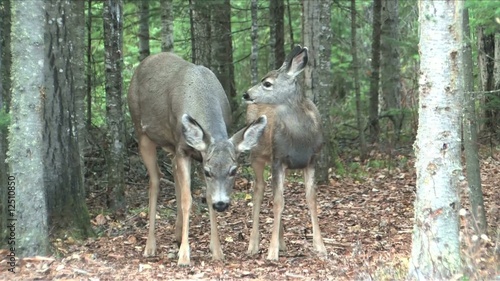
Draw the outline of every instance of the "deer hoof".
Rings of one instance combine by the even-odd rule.
[[[279,258],[279,252],[275,250],[269,249],[268,256],[267,255],[267,260],[273,261],[277,261]]]
[[[156,256],[156,244],[155,239],[148,239],[146,245],[143,255],[145,257],[151,257]]]

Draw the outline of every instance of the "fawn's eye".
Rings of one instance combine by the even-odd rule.
[[[229,175],[230,176],[232,177],[236,175],[237,171],[237,168],[236,167],[232,167],[230,170]]]
[[[210,178],[211,176],[211,174],[209,170],[204,170],[205,177]]]
[[[272,85],[272,83],[268,81],[265,81],[262,83],[265,88],[270,88]]]

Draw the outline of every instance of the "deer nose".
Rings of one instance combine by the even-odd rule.
[[[249,100],[250,98],[250,94],[249,96],[248,92],[246,92],[243,94],[243,98],[246,100]]]
[[[213,207],[216,211],[221,212],[225,211],[229,207],[229,203],[224,202],[220,201],[215,203],[214,202]]]

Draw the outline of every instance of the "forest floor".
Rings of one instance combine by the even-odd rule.
[[[403,280],[407,271],[411,249],[411,239],[416,182],[414,159],[410,153],[389,156],[373,152],[369,162],[353,164],[358,159],[343,159],[346,167],[356,167],[356,172],[341,176],[333,174],[329,185],[318,185],[318,203],[320,226],[328,253],[328,257],[319,257],[312,251],[311,224],[300,176],[289,175],[285,190],[285,207],[283,218],[288,251],[280,255],[279,262],[270,262],[265,259],[269,243],[272,218],[271,190],[267,189],[260,218],[261,224],[261,251],[256,256],[247,256],[246,252],[251,225],[251,176],[245,168],[237,182],[231,208],[218,216],[219,233],[225,257],[225,261],[212,261],[209,248],[210,228],[207,208],[203,201],[203,192],[199,189],[193,191],[194,204],[189,231],[192,265],[188,267],[178,267],[176,254],[178,249],[173,237],[176,205],[173,188],[163,182],[159,197],[158,216],[156,228],[158,256],[154,258],[142,257],[147,235],[147,177],[136,155],[132,157],[126,193],[129,211],[121,219],[107,212],[102,194],[91,192],[87,201],[97,236],[81,241],[68,234],[64,237],[53,237],[52,244],[54,255],[49,257],[31,257],[20,260],[15,275],[7,271],[6,250],[0,250],[0,280],[240,280]],[[479,246],[473,246],[469,219],[461,217],[461,233],[467,280],[500,280],[499,236],[500,214],[499,208],[500,152],[483,150],[481,168],[484,198],[490,230],[489,240],[479,239]],[[462,206],[467,209],[467,193],[462,191]]]

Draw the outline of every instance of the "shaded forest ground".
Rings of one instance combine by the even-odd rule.
[[[88,203],[97,237],[79,241],[69,233],[64,237],[53,237],[52,243],[54,255],[50,257],[32,257],[21,260],[17,274],[7,273],[5,249],[0,251],[0,280],[233,280],[400,280],[404,279],[411,249],[411,237],[416,184],[414,162],[411,152],[388,155],[373,151],[368,162],[360,163],[346,155],[342,158],[347,169],[343,175],[333,174],[329,185],[318,186],[319,220],[328,253],[326,258],[317,257],[312,250],[311,227],[301,176],[290,173],[285,190],[285,208],[283,218],[288,251],[281,255],[278,262],[269,262],[265,260],[269,243],[272,215],[271,190],[267,188],[261,215],[261,251],[258,255],[250,257],[245,254],[251,225],[251,173],[244,164],[236,185],[230,210],[218,216],[219,233],[226,258],[224,262],[212,262],[209,247],[209,219],[202,188],[193,190],[194,204],[190,227],[190,238],[192,266],[188,268],[177,268],[176,246],[173,233],[176,204],[173,188],[163,181],[160,193],[156,233],[159,256],[155,258],[142,258],[147,234],[147,175],[133,147],[128,174],[126,193],[130,211],[121,218],[115,217],[106,211],[104,194],[105,178],[100,173],[88,173],[87,183],[90,187]],[[464,216],[461,221],[462,239],[467,275],[473,280],[500,280],[499,236],[500,194],[497,189],[500,181],[500,151],[483,150],[481,162],[484,197],[490,231],[488,240],[479,238],[478,243],[474,244],[469,220]],[[95,170],[104,162],[97,152],[87,158],[87,166]],[[463,207],[467,208],[467,193],[462,191]],[[162,161],[163,170],[169,169],[166,161]]]

